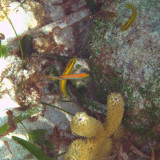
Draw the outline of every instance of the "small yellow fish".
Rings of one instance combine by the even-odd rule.
[[[76,74],[62,75],[58,77],[52,75],[46,76],[41,76],[40,78],[44,79],[53,80],[61,80],[74,79],[78,79],[85,78],[89,76],[89,74],[83,73],[78,73]]]
[[[59,78],[66,79],[78,79],[85,78],[89,76],[89,74],[83,73],[77,73],[79,74],[75,74],[65,75],[59,76]]]
[[[75,64],[76,58],[72,58],[74,59],[71,59],[68,63],[62,76],[57,77],[60,78],[62,78],[62,80],[60,80],[60,87],[61,91],[65,97],[68,97],[66,98],[71,99],[67,94],[66,91],[66,85],[67,79],[79,79],[84,78],[89,76],[90,75],[85,73],[73,74],[69,74],[74,64]]]
[[[72,58],[68,63],[63,73],[64,74],[58,77],[51,75],[45,76],[47,75],[43,76],[41,76],[39,77],[43,79],[54,80],[60,80],[60,89],[64,96],[68,98],[68,99],[72,99],[67,95],[66,90],[66,85],[67,79],[78,79],[85,78],[89,76],[90,75],[85,73],[69,74],[70,73],[73,66],[75,64],[76,58]]]
[[[132,5],[128,4],[127,3],[126,7],[131,9],[132,10],[132,14],[130,19],[127,21],[126,22],[122,27],[122,32],[126,30],[131,24],[135,18],[136,16],[136,11],[134,7]]]
[[[68,75],[70,72],[72,68],[76,61],[76,57],[75,57],[71,59],[68,63],[63,73],[63,75]]]
[[[70,72],[72,68],[75,63],[76,59],[76,57],[75,57],[71,59],[68,63],[66,67],[62,76],[68,75]],[[72,99],[67,95],[66,90],[66,84],[67,80],[66,79],[64,80],[60,80],[60,87],[61,91],[65,97],[69,98],[67,99]]]

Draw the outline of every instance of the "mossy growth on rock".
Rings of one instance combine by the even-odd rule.
[[[137,83],[136,88],[132,86],[124,80],[120,73],[109,67],[107,72],[104,72],[102,66],[96,62],[96,57],[92,58],[88,61],[90,69],[91,67],[90,74],[90,81],[87,87],[78,88],[75,93],[77,100],[83,107],[87,109],[92,117],[94,112],[100,113],[105,116],[106,110],[104,106],[105,102],[105,96],[110,92],[118,92],[124,95],[125,103],[125,118],[123,121],[125,127],[130,129],[131,131],[142,135],[140,136],[145,137],[149,135],[156,138],[158,136],[156,132],[156,128],[160,122],[159,114],[160,114],[159,100],[160,86],[160,71],[159,69],[155,71],[145,87],[141,87],[141,85]],[[134,94],[138,94],[141,98],[142,108],[138,108],[138,115],[136,112],[136,108],[139,104],[137,98]]]
[[[143,99],[143,107],[140,112],[136,115],[134,114],[134,110],[135,104],[130,110],[128,109],[127,117],[124,121],[125,125],[130,127],[129,128],[133,131],[134,131],[138,133],[143,137],[141,138],[145,138],[149,136],[151,138],[158,138],[159,136],[158,132],[156,131],[158,126],[160,122],[160,117],[159,119],[160,111],[160,107],[159,103],[160,99],[159,97],[160,89],[160,69],[157,69],[152,75],[152,76],[145,87],[140,87],[140,84],[137,84],[137,89]]]

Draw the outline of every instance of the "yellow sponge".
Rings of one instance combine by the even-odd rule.
[[[89,150],[90,160],[102,160],[100,159],[104,160],[109,154],[112,148],[112,141],[111,139],[107,137],[107,138],[101,134],[99,134],[95,137],[90,139],[87,139],[87,144],[85,145],[88,145]]]
[[[85,141],[81,139],[76,139],[78,140],[73,141],[69,147],[68,151],[65,155],[64,160],[90,160],[88,152],[88,148]]]
[[[120,125],[117,129],[113,135],[113,138],[112,138],[114,142],[118,141],[124,134],[125,130],[124,126],[121,124]]]
[[[124,101],[122,96],[120,95],[122,94],[116,93],[112,93],[108,96],[107,101],[107,115],[106,120],[104,126],[104,127],[106,131],[106,136],[108,136],[108,137],[114,134],[117,129],[120,124],[123,117],[124,109]]]
[[[96,136],[97,134],[100,130],[104,130],[102,123],[94,118],[89,116],[84,112],[80,112],[76,113],[71,122],[70,125],[73,132],[81,136],[87,137],[88,138]]]
[[[109,154],[111,150],[113,145],[112,145],[114,141],[118,139],[123,135],[124,129],[122,125],[121,126],[121,121],[123,117],[124,109],[124,102],[122,97],[121,94],[117,93],[112,93],[108,96],[107,101],[107,116],[104,124],[94,118],[89,116],[84,112],[80,112],[75,115],[72,120],[70,124],[72,131],[77,134],[81,136],[84,136],[86,138],[83,140],[79,139],[72,142],[69,148],[67,153],[65,155],[65,160],[104,160]]]

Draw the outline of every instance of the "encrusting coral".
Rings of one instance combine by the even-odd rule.
[[[71,128],[72,131],[77,134],[86,138],[84,140],[80,139],[73,141],[69,147],[68,151],[65,155],[65,156],[64,160],[104,160],[109,154],[112,148],[113,142],[115,140],[116,140],[122,136],[123,130],[123,126],[121,125],[121,121],[123,117],[124,109],[124,101],[122,96],[118,93],[112,93],[108,96],[107,101],[107,116],[104,124],[94,118],[89,116],[84,112],[78,112],[73,118],[70,124]]]

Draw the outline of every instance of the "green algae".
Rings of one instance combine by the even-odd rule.
[[[6,47],[5,45],[0,45],[0,58],[1,58],[5,57],[7,48]]]
[[[20,144],[30,152],[39,160],[51,160],[51,158],[49,158],[45,152],[35,145],[27,141],[15,136],[12,136],[12,139]]]
[[[25,111],[19,115],[13,118],[14,122],[17,124],[21,121],[25,120],[26,119],[39,112],[43,110],[43,106],[41,105],[39,106],[37,106],[32,108]],[[4,134],[8,129],[9,125],[10,124],[6,123],[0,127],[0,136]]]

